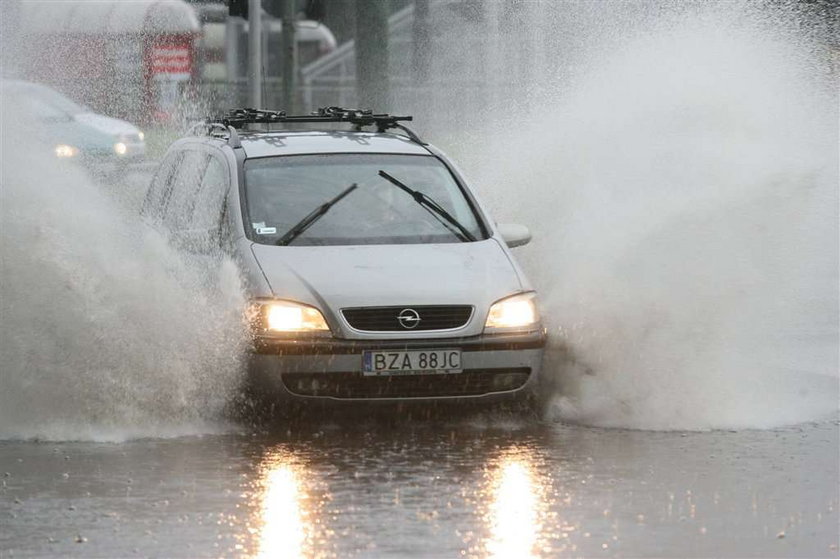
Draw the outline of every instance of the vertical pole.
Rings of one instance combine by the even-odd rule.
[[[248,62],[249,106],[256,109],[262,108],[262,30],[262,15],[261,0],[248,0],[249,23],[248,38],[248,51],[249,55]]]
[[[411,66],[412,76],[412,85],[404,98],[414,106],[416,111],[421,107],[428,110],[432,101],[433,89],[430,84],[431,46],[429,15],[429,0],[414,0],[414,8],[412,30],[412,62]],[[436,112],[429,109],[428,114],[424,114],[423,120],[433,123],[433,127],[439,123],[433,121]]]
[[[289,114],[296,114],[296,93],[298,61],[295,20],[295,0],[283,0],[282,9],[282,40],[283,60],[282,73],[283,109]]]
[[[228,106],[235,107],[244,106],[240,93],[242,90],[238,87],[234,87],[241,76],[241,70],[238,45],[239,38],[242,31],[241,18],[231,16],[226,20],[225,37],[225,57],[226,79],[228,86],[226,89],[225,101]]]
[[[378,113],[388,111],[390,102],[388,68],[388,10],[389,2],[385,0],[356,0],[356,71],[357,101],[360,108],[371,108]]]
[[[414,5],[414,15],[412,31],[412,39],[413,45],[412,58],[414,74],[414,81],[416,86],[426,86],[429,76],[430,54],[429,5],[429,0],[415,0]]]

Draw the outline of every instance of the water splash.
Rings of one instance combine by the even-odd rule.
[[[238,272],[230,261],[190,261],[172,250],[164,237],[144,224],[134,212],[127,211],[77,167],[59,163],[50,150],[31,140],[31,124],[21,128],[14,108],[3,104],[0,276],[0,438],[17,438],[117,440],[202,433],[222,428],[222,410],[239,382],[242,294]]]
[[[480,146],[455,146],[492,203],[497,219],[527,222],[536,232],[534,243],[518,254],[541,292],[552,339],[546,370],[560,385],[552,410],[559,418],[606,426],[663,429],[766,427],[805,421],[838,413],[838,203],[837,80],[818,44],[806,37],[800,24],[775,12],[732,3],[689,13],[669,13],[610,41],[610,49],[593,48],[581,60],[575,77],[563,88],[540,93],[539,112],[524,112],[518,122],[539,122],[538,126],[492,133]]]
[[[527,222],[535,230],[535,242],[518,253],[543,297],[552,340],[546,371],[557,379],[561,394],[553,407],[559,418],[595,424],[656,429],[766,427],[821,417],[838,411],[837,74],[831,74],[816,41],[787,10],[775,11],[767,3],[541,3],[549,8],[538,26],[501,29],[495,43],[516,53],[525,43],[549,73],[523,72],[517,114],[499,127],[493,100],[507,102],[509,89],[499,86],[488,98],[491,110],[451,123],[488,123],[488,130],[446,147],[465,165],[500,219]],[[237,378],[241,290],[231,262],[206,268],[186,261],[132,215],[123,213],[79,172],[37,155],[3,109],[2,190],[0,193],[0,437],[121,439],[134,436],[161,436],[212,429]],[[462,54],[465,71],[476,56],[475,49],[451,49]]]

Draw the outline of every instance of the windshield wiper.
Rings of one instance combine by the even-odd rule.
[[[414,190],[409,187],[383,170],[379,170],[378,174],[410,195],[414,200],[428,211],[445,226],[461,241],[476,241],[476,237],[433,199],[420,191]]]
[[[330,210],[330,208],[359,186],[354,183],[332,199],[318,207],[300,221],[281,237],[275,244],[281,246],[286,246],[306,231],[313,224]]]

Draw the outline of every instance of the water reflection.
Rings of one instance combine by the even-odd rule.
[[[301,558],[311,555],[308,543],[311,539],[311,526],[309,522],[310,511],[306,508],[307,501],[302,482],[303,468],[295,464],[285,455],[271,455],[265,462],[260,482],[261,500],[258,534],[258,546],[257,557],[267,557]]]
[[[504,454],[491,475],[489,496],[491,500],[488,508],[487,519],[490,535],[485,547],[488,556],[496,558],[516,558],[533,557],[538,554],[537,546],[541,530],[541,517],[545,507],[543,500],[544,489],[533,466],[533,461],[527,449],[515,449]]]

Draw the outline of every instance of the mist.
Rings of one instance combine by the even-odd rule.
[[[534,231],[534,242],[515,252],[540,295],[550,341],[545,370],[552,393],[548,419],[602,426],[645,429],[767,428],[832,417],[838,412],[838,75],[822,45],[824,29],[802,18],[785,3],[533,3],[541,17],[488,28],[478,18],[454,41],[437,45],[429,83],[453,82],[426,100],[419,94],[392,101],[399,112],[413,113],[424,136],[456,158],[499,222],[524,222]],[[127,200],[142,197],[142,192],[119,193],[51,156],[12,107],[3,102],[0,267],[0,437],[117,439],[200,432],[225,428],[224,407],[237,392],[245,346],[241,318],[243,288],[235,264],[227,258],[201,259],[173,250],[165,236],[145,223]],[[478,34],[488,51],[478,52],[463,47]],[[490,74],[476,71],[475,58],[489,61]]]
[[[655,429],[765,428],[836,416],[838,404],[838,116],[837,77],[816,42],[789,13],[726,2],[661,14],[639,13],[624,32],[583,52],[564,85],[531,84],[534,103],[476,137],[451,145],[492,206],[496,220],[527,223],[536,239],[517,254],[540,294],[552,344],[545,364],[558,392],[549,414],[558,419],[602,426]],[[594,30],[617,24],[606,17]]]
[[[77,166],[57,160],[50,147],[35,141],[31,118],[3,102],[2,159],[0,202],[0,364],[0,439],[33,438],[49,440],[117,440],[205,433],[228,429],[222,412],[239,386],[244,330],[240,321],[244,300],[237,267],[227,258],[195,258],[173,250],[165,236],[145,223],[127,200],[137,195],[113,191]]]

